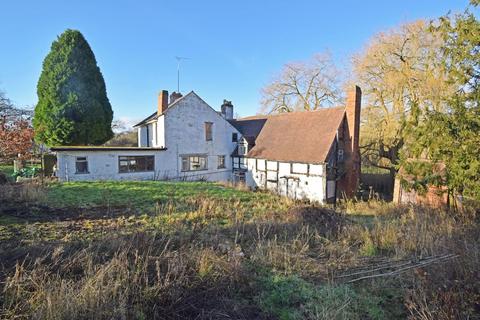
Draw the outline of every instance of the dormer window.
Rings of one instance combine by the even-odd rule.
[[[246,150],[245,146],[241,145],[239,145],[238,150],[238,154],[240,155],[244,155],[246,154]]]
[[[247,154],[248,150],[248,144],[247,142],[243,137],[238,144],[238,154],[242,156]]]

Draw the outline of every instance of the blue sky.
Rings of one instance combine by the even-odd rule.
[[[329,50],[340,68],[347,69],[351,55],[360,50],[373,34],[415,19],[437,17],[450,11],[462,11],[468,4],[467,0],[348,1],[344,0],[330,1],[252,1],[160,1],[112,1],[91,0],[73,1],[4,0],[0,5],[1,16],[0,21],[0,89],[18,105],[34,106],[37,100],[36,87],[43,59],[49,51],[51,42],[67,28],[80,30],[91,45],[106,82],[108,95],[116,117],[130,121],[141,119],[155,110],[158,90],[165,89],[172,91],[176,89],[176,56],[190,57],[182,66],[181,91],[185,93],[193,89],[213,107],[218,109],[224,98],[233,101],[237,113],[242,116],[253,114],[259,109],[260,90],[285,63],[310,58],[314,53]]]

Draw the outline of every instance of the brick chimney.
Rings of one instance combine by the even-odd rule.
[[[361,101],[362,93],[360,87],[356,86],[350,89],[347,93],[346,110],[348,124],[352,142],[353,151],[359,151],[359,137],[360,123]]]
[[[172,92],[170,95],[170,100],[169,104],[171,104],[175,102],[177,100],[182,97],[182,94],[178,92],[179,93],[175,92]]]
[[[347,161],[346,165],[347,175],[347,185],[346,191],[348,196],[353,196],[357,190],[360,180],[361,164],[359,144],[360,124],[361,103],[362,93],[360,87],[356,86],[347,91],[346,110],[347,121],[351,144],[351,157]]]
[[[160,115],[165,112],[168,107],[168,92],[167,90],[163,90],[159,93],[158,98],[158,107],[157,114]]]

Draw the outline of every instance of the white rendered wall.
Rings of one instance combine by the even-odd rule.
[[[78,151],[68,152],[64,151],[58,152],[58,175],[61,180],[103,180],[144,179],[177,180],[193,180],[230,181],[232,177],[232,164],[230,156],[237,144],[232,141],[232,133],[240,134],[234,127],[196,95],[192,93],[177,102],[162,115],[154,126],[149,124],[149,133],[150,147],[166,147],[168,150],[137,151],[133,150],[123,151]],[[118,173],[118,155],[146,155],[155,154],[155,172],[137,173]],[[183,172],[181,170],[181,155],[207,155],[207,170]],[[90,174],[75,174],[75,156],[88,156]],[[147,139],[146,126],[138,127],[139,147],[147,147]],[[205,122],[213,123],[212,133],[213,137],[212,141],[205,141]],[[225,155],[225,168],[218,169],[218,155]]]
[[[147,124],[137,128],[138,136],[138,147],[152,147],[156,148],[159,147],[157,143],[157,138],[158,132],[157,134],[158,127],[156,122],[152,122],[152,123]],[[148,130],[148,135],[147,133]]]
[[[147,128],[146,126],[142,126],[137,128],[138,136],[138,147],[147,147]]]
[[[164,119],[164,115],[162,115],[157,119],[156,126],[156,142],[155,147],[161,148],[166,147],[165,142],[165,132]]]
[[[164,120],[165,146],[168,150],[162,154],[163,159],[162,174],[165,178],[172,179],[201,179],[213,181],[230,181],[232,177],[232,165],[230,156],[236,147],[236,143],[232,142],[232,133],[236,133],[240,136],[239,132],[219,114],[202,100],[192,93],[177,102],[171,107],[167,111],[164,115]],[[181,155],[196,155],[194,154],[207,155],[207,162],[208,170],[185,172],[181,172]],[[213,123],[212,132],[213,139],[210,141],[205,141],[205,122],[209,122]],[[218,155],[225,155],[225,169],[218,169]]]
[[[57,151],[57,176],[62,181],[100,180],[154,180],[159,169],[162,165],[161,156],[162,151],[132,151]],[[123,173],[119,173],[119,165],[118,156],[131,156],[134,155],[155,155],[155,171],[147,172]],[[89,174],[77,174],[75,165],[76,157],[87,157]]]

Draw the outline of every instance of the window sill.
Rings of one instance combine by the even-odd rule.
[[[77,172],[74,174],[79,175],[90,174],[90,172]]]
[[[193,172],[204,171],[208,171],[209,169],[207,168],[205,169],[191,170],[181,170],[181,172]]]
[[[122,172],[118,172],[119,174],[123,174],[138,173],[144,173],[155,172],[155,170],[150,170],[146,171],[134,171]]]

